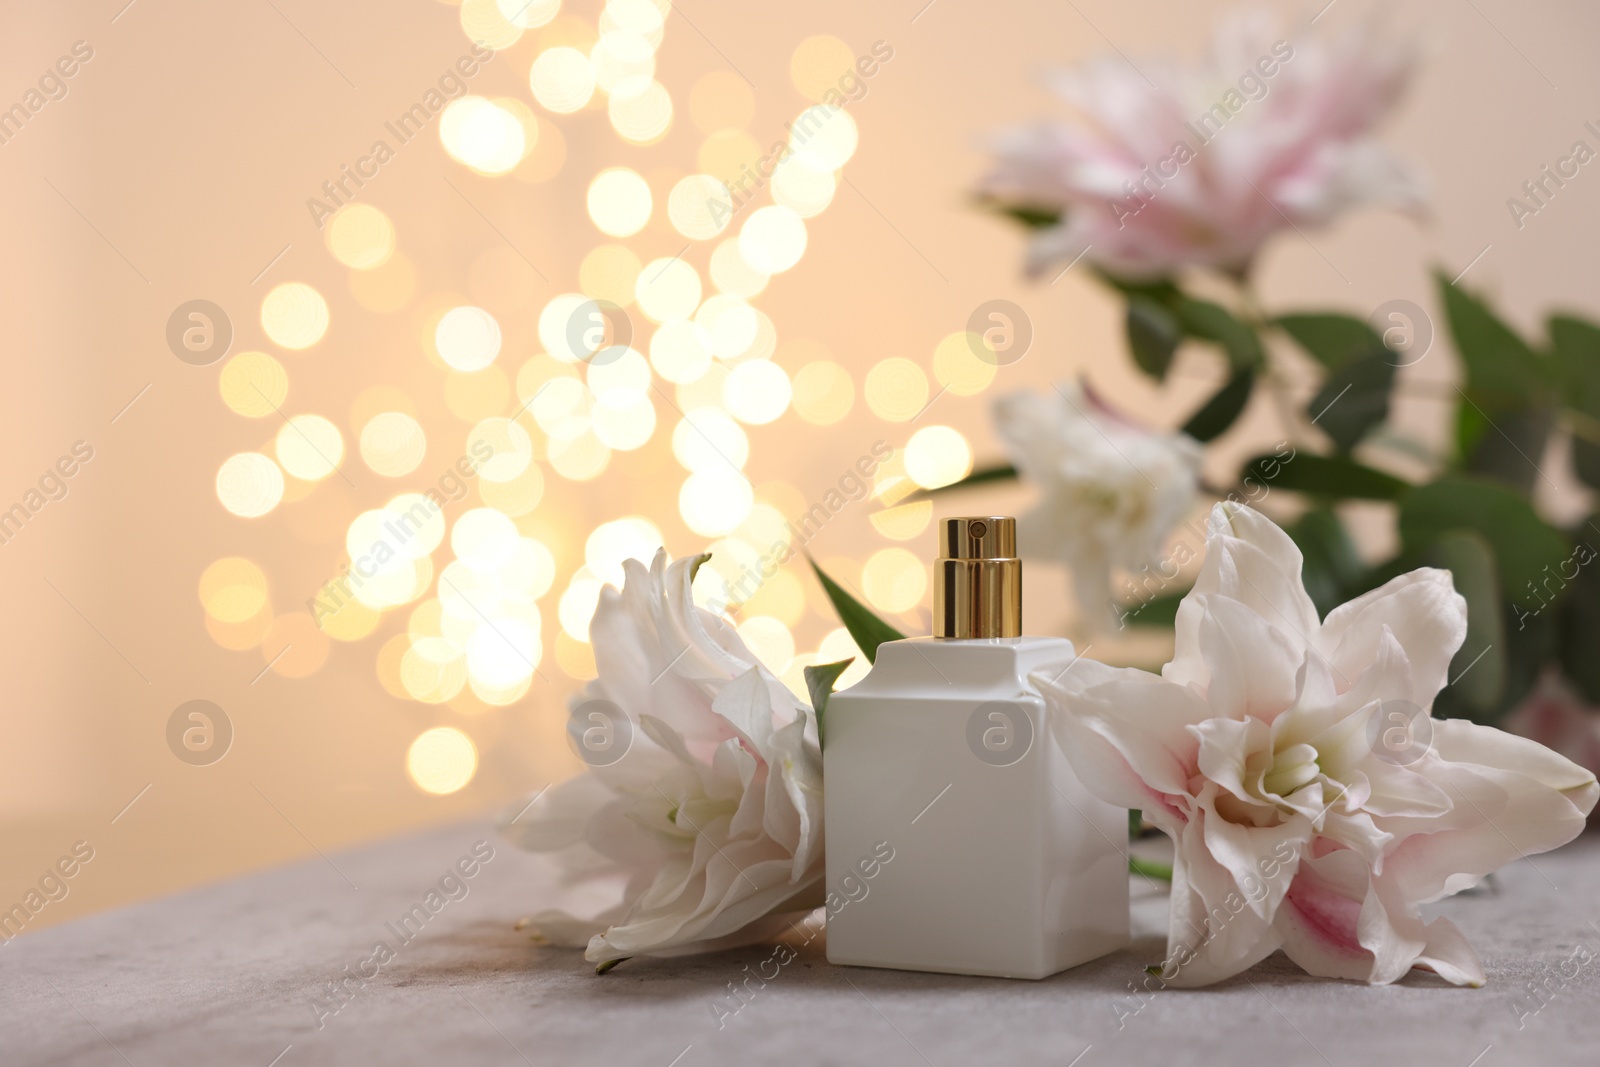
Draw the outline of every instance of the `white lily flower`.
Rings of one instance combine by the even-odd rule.
[[[532,851],[556,853],[567,881],[591,888],[598,904],[587,917],[549,910],[530,918],[538,932],[555,943],[587,946],[586,958],[599,964],[639,955],[668,956],[715,950],[763,939],[822,903],[823,867],[822,766],[814,715],[748,649],[730,624],[692,602],[691,581],[700,557],[669,562],[663,550],[647,570],[639,561],[626,561],[623,589],[604,589],[590,627],[598,675],[573,702],[575,731],[607,730],[606,751],[593,756],[589,772],[560,784],[501,826],[508,838]]]
[[[1161,568],[1160,554],[1168,535],[1185,517],[1194,503],[1203,452],[1198,442],[1184,434],[1151,430],[1124,419],[1078,383],[1068,383],[1047,394],[1020,392],[998,398],[994,405],[996,428],[1022,478],[1040,489],[1040,503],[1019,521],[1019,541],[1037,554],[1064,563],[1071,571],[1076,597],[1090,627],[1103,630],[1118,610],[1110,588],[1113,569]]]
[[[1137,810],[1175,841],[1175,859],[1167,960],[1161,974],[1168,985],[1202,985],[1236,975],[1280,948],[1310,974],[1388,984],[1418,966],[1457,984],[1483,985],[1482,964],[1459,930],[1445,918],[1424,922],[1417,906],[1459,892],[1509,861],[1557,847],[1579,834],[1600,793],[1594,774],[1532,741],[1462,720],[1433,720],[1428,713],[1466,631],[1466,607],[1445,570],[1421,569],[1404,574],[1319,618],[1301,583],[1301,554],[1286,534],[1248,507],[1219,503],[1210,514],[1207,560],[1177,615],[1175,656],[1160,675],[1085,661],[1058,680],[1037,678],[1061,725],[1061,744],[1088,788],[1106,801]]]

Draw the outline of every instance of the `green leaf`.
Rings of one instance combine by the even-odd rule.
[[[1593,518],[1583,529],[1589,536],[1580,542],[1570,559],[1558,572],[1564,580],[1570,575],[1570,585],[1562,602],[1559,617],[1559,655],[1563,671],[1590,704],[1600,704],[1600,604],[1600,567],[1595,566],[1597,538],[1592,534],[1596,523]],[[1528,621],[1524,614],[1517,619],[1519,628],[1525,627]]]
[[[1129,297],[1143,297],[1170,309],[1183,299],[1183,294],[1173,280],[1167,278],[1149,279],[1127,279],[1118,277],[1096,266],[1095,274],[1102,282]]]
[[[1536,461],[1545,454],[1547,443],[1555,422],[1555,410],[1547,405],[1498,411],[1491,416],[1464,403],[1464,408],[1472,411],[1470,438],[1463,436],[1463,440],[1471,440],[1463,466],[1469,472],[1504,482],[1524,494],[1529,494],[1542,473]]]
[[[1059,224],[1063,214],[1057,209],[1048,207],[1006,203],[992,198],[982,198],[979,203],[996,213],[1013,219],[1029,229],[1045,229]]]
[[[1564,596],[1560,606],[1534,614],[1520,605],[1502,604],[1507,648],[1507,681],[1495,719],[1518,706],[1527,698],[1549,667],[1560,659],[1560,608],[1565,606],[1571,598]],[[1593,659],[1594,645],[1592,641],[1587,647],[1588,656]]]
[[[820,567],[808,555],[808,561],[845,627],[870,664],[874,663],[878,646],[887,641],[903,640],[905,636],[852,596],[822,571]]]
[[[1375,352],[1352,359],[1330,373],[1324,385],[1308,404],[1306,410],[1310,420],[1328,434],[1340,451],[1349,452],[1370,431],[1384,422],[1388,415],[1390,393],[1395,375],[1395,366],[1388,351],[1381,348]]]
[[[853,657],[845,660],[827,664],[807,666],[803,668],[803,674],[816,718],[820,745],[823,735],[825,712],[836,681],[843,672],[853,661]]]
[[[621,963],[626,961],[632,957],[624,957],[605,961],[596,966],[595,971],[595,975],[604,975]]]
[[[1182,336],[1182,330],[1176,317],[1165,307],[1146,296],[1131,296],[1128,302],[1126,317],[1126,334],[1135,363],[1148,375],[1158,381],[1164,380]]]
[[[906,499],[921,499],[959,489],[963,489],[986,484],[1016,480],[1019,476],[1018,468],[1009,464],[999,464],[975,469],[964,478],[952,483],[932,489],[923,489],[909,495]]]
[[[1304,561],[1301,579],[1322,617],[1349,598],[1348,590],[1360,581],[1365,571],[1354,544],[1337,515],[1330,508],[1318,507],[1307,512],[1286,531],[1301,550]]]
[[[1451,334],[1466,370],[1468,395],[1491,414],[1496,410],[1528,405],[1542,392],[1550,377],[1550,363],[1500,319],[1483,300],[1455,285],[1440,271],[1435,276]]]
[[[1600,326],[1572,315],[1552,314],[1546,322],[1564,398],[1570,407],[1600,415]]]
[[[1227,430],[1243,411],[1251,396],[1255,375],[1253,370],[1237,370],[1228,380],[1184,425],[1183,432],[1201,442],[1209,442]]]
[[[1600,488],[1600,444],[1574,434],[1571,439],[1572,459],[1574,470],[1580,480],[1592,488]]]
[[[1548,330],[1556,362],[1561,376],[1563,398],[1567,407],[1587,418],[1592,425],[1600,422],[1600,326],[1571,316],[1554,315],[1548,321]],[[1572,437],[1572,453],[1575,472],[1584,483],[1592,488],[1600,488],[1600,443],[1576,433]]]
[[[1566,535],[1541,520],[1527,499],[1511,489],[1491,481],[1467,475],[1452,474],[1410,491],[1400,502],[1398,525],[1403,554],[1414,560],[1423,559],[1445,533],[1467,529],[1479,533],[1491,547],[1505,595],[1519,604],[1542,604],[1537,592],[1547,569],[1556,569],[1570,553]]]
[[[1410,490],[1409,483],[1379,470],[1366,466],[1344,456],[1325,456],[1299,452],[1287,459],[1271,454],[1258,457],[1247,465],[1241,475],[1241,483],[1247,486],[1259,484],[1271,489],[1285,489],[1333,499],[1394,500]]]
[[[1336,371],[1354,360],[1387,351],[1380,336],[1363,320],[1341,313],[1303,313],[1283,316],[1273,320],[1273,324],[1283,329],[1307,352],[1331,371]]]
[[[1365,321],[1345,314],[1328,312],[1287,315],[1274,320],[1274,324],[1285,330],[1306,351],[1330,371],[1324,385],[1306,406],[1308,418],[1326,432],[1340,451],[1350,451],[1365,435],[1385,421],[1397,364],[1395,355],[1384,345],[1381,336]]]
[[[1450,683],[1443,695],[1445,712],[1486,723],[1500,708],[1506,685],[1508,651],[1504,623],[1504,599],[1493,548],[1487,539],[1473,530],[1452,530],[1440,535],[1425,557],[1427,563],[1450,570],[1456,591],[1468,602],[1467,633],[1449,668]]]
[[[1098,276],[1129,299],[1126,324],[1130,348],[1139,367],[1158,380],[1164,378],[1179,340],[1186,337],[1221,345],[1234,372],[1260,369],[1265,363],[1265,352],[1256,330],[1220,304],[1186,296],[1171,279],[1133,280],[1119,278],[1100,270]]]
[[[1379,587],[1409,569],[1398,555],[1388,560],[1371,566],[1358,575],[1344,590],[1344,599],[1347,601]]]
[[[1457,407],[1455,435],[1457,455],[1463,458],[1470,456],[1480,443],[1492,430],[1490,420],[1481,408],[1464,396],[1463,402]]]
[[[1264,364],[1265,356],[1261,342],[1254,329],[1240,320],[1222,306],[1208,301],[1183,297],[1173,310],[1187,335],[1222,345],[1235,372],[1258,369]]]
[[[1118,607],[1119,629],[1128,626],[1170,628],[1174,626],[1178,606],[1189,590],[1184,590],[1155,597],[1141,602],[1123,603]]]

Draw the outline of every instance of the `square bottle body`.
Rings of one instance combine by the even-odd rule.
[[[860,683],[831,697],[825,716],[824,760],[827,880],[830,899],[826,954],[833,963],[966,974],[1038,979],[1113,951],[1128,942],[1127,813],[1089,795],[1062,754],[1029,672],[1071,663],[1074,647],[1066,639],[1022,637],[962,640],[909,639],[880,645],[875,666]]]

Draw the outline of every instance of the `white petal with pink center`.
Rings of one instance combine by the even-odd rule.
[[[1086,662],[1058,679],[1035,676],[1063,728],[1056,735],[1087,787],[1109,802],[1140,810],[1176,843],[1169,943],[1162,976],[1171,985],[1204,985],[1239,973],[1279,949],[1312,975],[1390,983],[1417,967],[1457,984],[1482,985],[1485,975],[1474,950],[1448,919],[1423,920],[1419,906],[1466,888],[1509,861],[1557,847],[1578,835],[1600,792],[1593,774],[1535,742],[1461,720],[1433,720],[1428,714],[1466,632],[1466,607],[1446,571],[1419,568],[1318,618],[1301,580],[1302,555],[1284,532],[1248,507],[1218,503],[1210,515],[1206,561],[1177,615],[1175,654],[1160,675]],[[1385,743],[1386,710],[1407,709],[1420,743],[1399,759]]]

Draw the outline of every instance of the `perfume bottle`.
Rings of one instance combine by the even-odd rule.
[[[1021,561],[1017,558],[1014,520],[1006,516],[943,519],[935,571],[933,636],[882,643],[871,671],[856,685],[832,696],[826,709],[824,747],[828,959],[833,963],[977,975],[1039,979],[1120,948],[1129,940],[1126,813],[1089,795],[1062,754],[1030,672],[1068,670],[1076,653],[1067,639],[1021,636]]]

